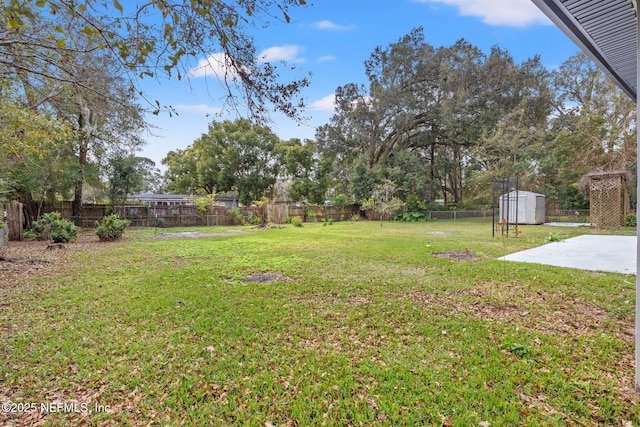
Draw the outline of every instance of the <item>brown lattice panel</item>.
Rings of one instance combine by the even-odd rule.
[[[622,172],[614,172],[610,173],[598,173],[589,175],[590,213],[590,219],[592,226],[599,228],[615,228],[624,226],[628,207],[628,197],[626,183],[626,173]]]

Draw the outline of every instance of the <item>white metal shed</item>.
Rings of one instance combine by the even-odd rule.
[[[527,191],[513,191],[509,193],[501,195],[499,202],[500,220],[506,220],[511,224],[529,224],[527,225],[543,224],[545,220],[546,210],[545,211],[546,201],[546,197],[542,194],[535,193]]]

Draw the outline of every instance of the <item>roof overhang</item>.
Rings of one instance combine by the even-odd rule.
[[[605,74],[615,82],[618,87],[634,100],[637,100],[637,24],[636,20],[637,0],[531,0],[542,11],[564,32],[575,42],[578,47],[590,57]]]

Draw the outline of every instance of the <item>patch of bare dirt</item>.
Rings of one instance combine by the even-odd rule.
[[[350,303],[354,305],[370,304],[374,300],[370,297],[366,296],[354,296],[350,299]]]
[[[159,235],[153,237],[152,239],[189,239],[202,238],[215,237],[228,236],[248,233],[244,230],[230,230],[223,232],[212,233],[192,232],[171,232],[163,233]]]
[[[269,223],[263,223],[252,227],[252,229],[259,230],[281,229],[284,229],[285,227],[281,225],[277,224]]]
[[[262,273],[257,273],[253,273],[241,281],[244,283],[264,283],[266,284],[276,282],[290,282],[294,280],[279,273],[274,272]]]
[[[46,274],[63,275],[70,266],[69,258],[75,254],[86,251],[96,251],[102,247],[106,247],[104,243],[100,242],[93,229],[83,229],[79,231],[78,239],[74,242],[52,245],[50,241],[38,241],[34,240],[14,241],[7,242],[4,246],[0,247],[0,291],[7,290],[11,288],[28,286],[36,279]]]
[[[437,257],[459,261],[466,261],[478,259],[479,257],[474,251],[468,250],[449,250],[451,251],[433,252],[431,254]]]

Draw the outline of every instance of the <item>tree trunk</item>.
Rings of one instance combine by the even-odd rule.
[[[77,221],[81,214],[83,191],[84,175],[84,171],[87,159],[87,150],[85,141],[80,141],[80,146],[78,156],[78,163],[79,167],[74,190],[74,198],[72,204],[72,213],[73,221],[78,225]]]
[[[452,169],[449,175],[450,177],[450,187],[453,198],[454,203],[458,203],[462,201],[462,170],[461,147],[458,145],[454,145],[452,148],[453,153],[452,160]]]
[[[74,199],[72,203],[72,215],[74,222],[78,225],[79,218],[81,214],[84,177],[90,143],[96,128],[96,118],[94,113],[81,96],[78,96],[78,104],[79,108],[78,119],[78,174],[75,185],[74,194]]]
[[[435,201],[436,197],[434,189],[434,184],[436,179],[435,168],[435,143],[432,143],[430,147],[430,180],[431,180],[429,192],[430,194],[430,199],[431,201]]]

